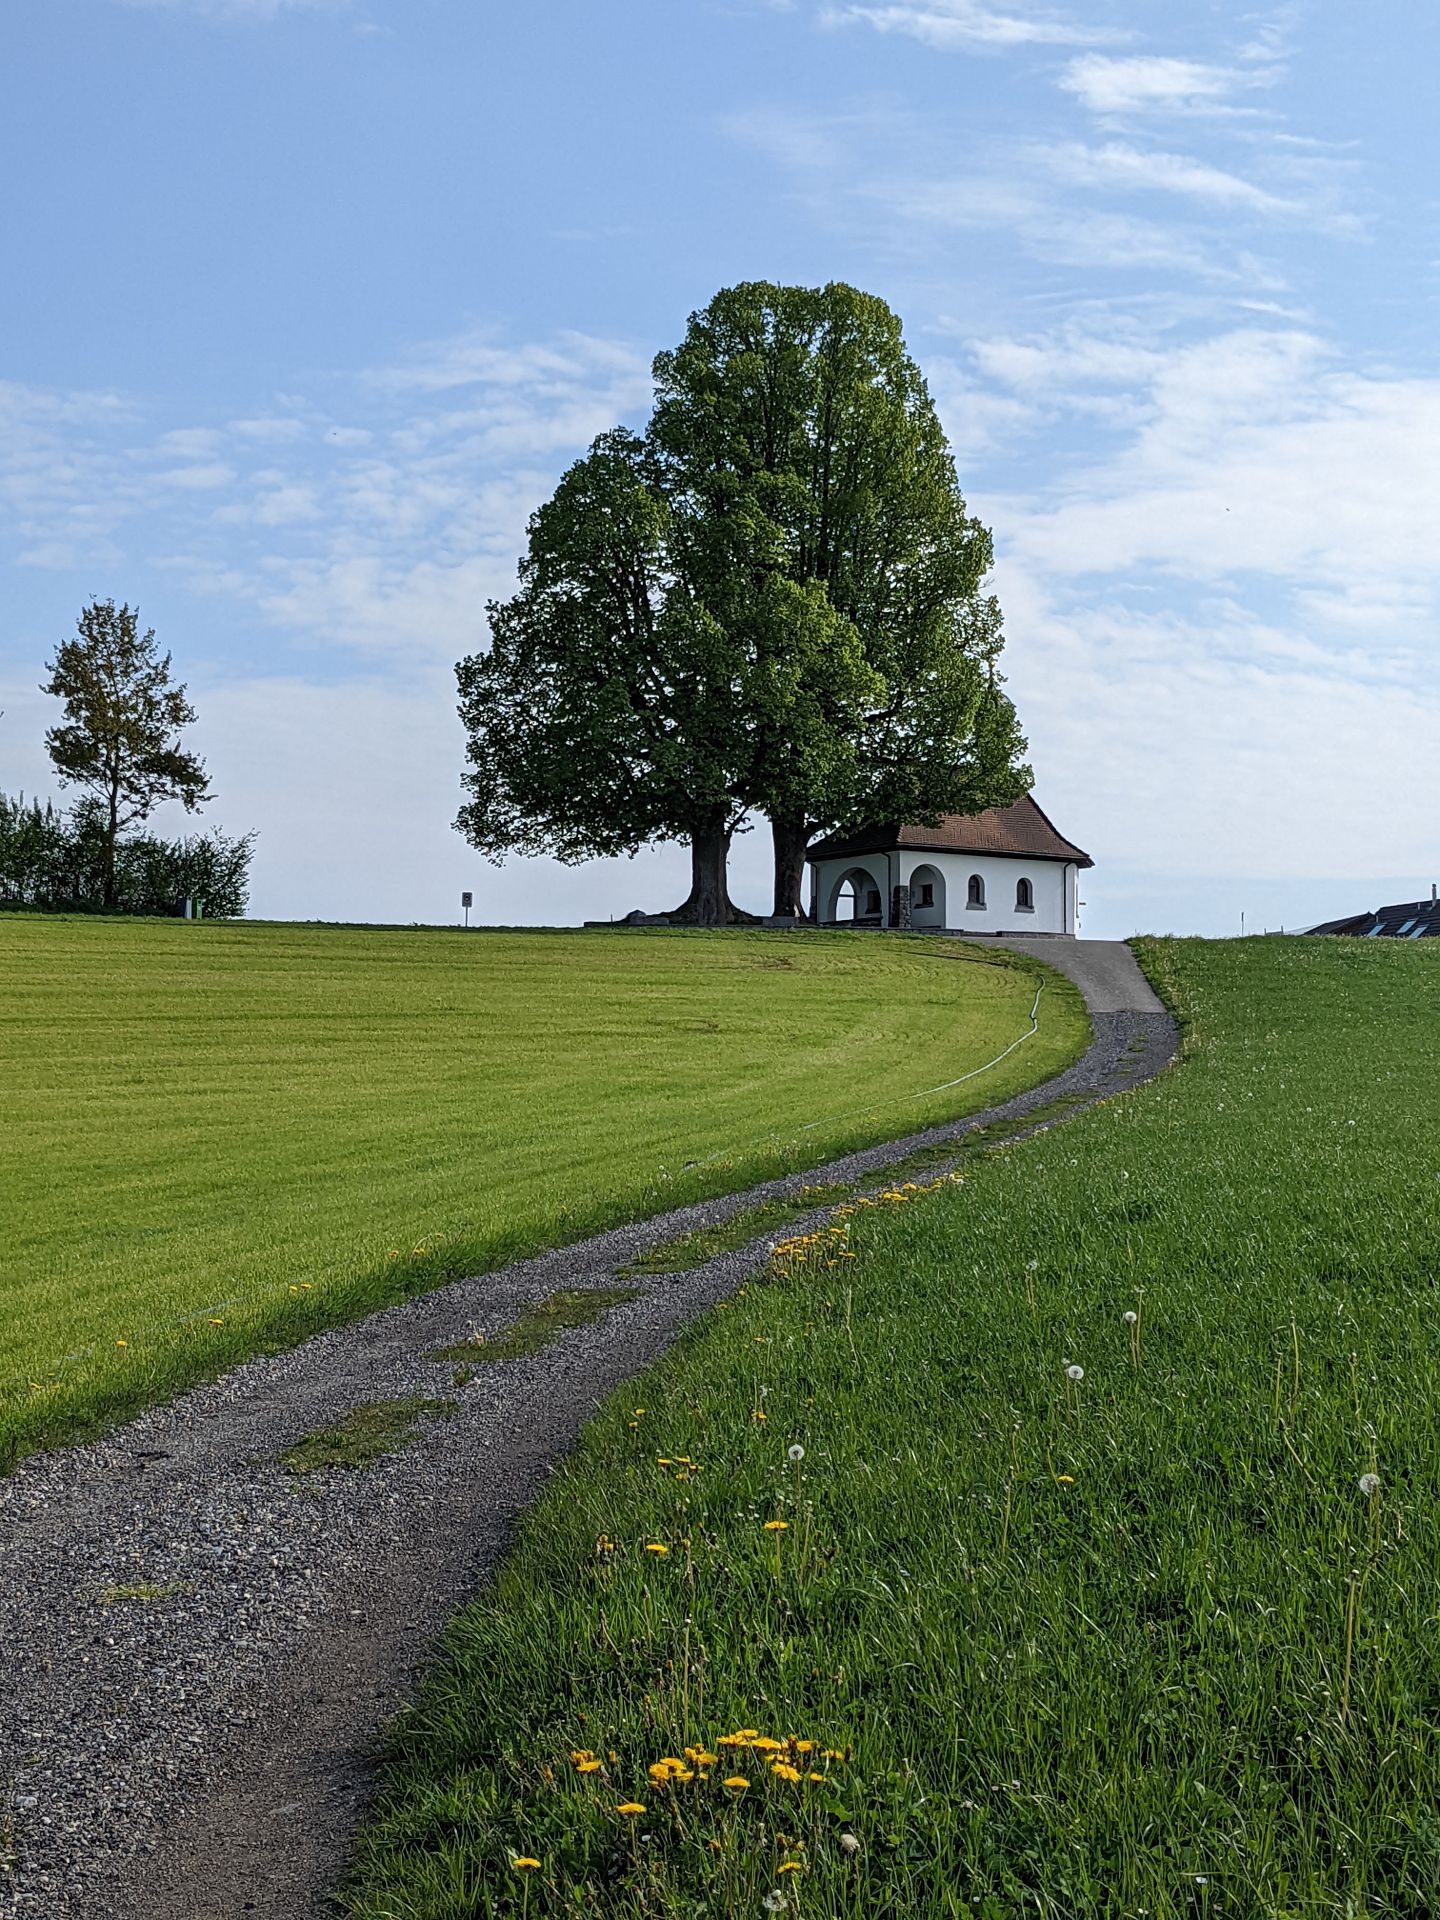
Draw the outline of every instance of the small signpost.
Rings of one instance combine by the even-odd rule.
[[[469,913],[473,903],[473,893],[467,890],[461,893],[461,902],[464,913],[464,925],[468,931]]]

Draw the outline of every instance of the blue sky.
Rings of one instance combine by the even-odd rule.
[[[649,360],[719,286],[744,278],[852,281],[892,301],[941,407],[970,503],[994,529],[1010,683],[1029,736],[1041,804],[1098,862],[1086,885],[1090,934],[1279,927],[1421,893],[1439,876],[1440,329],[1433,81],[1440,23],[1425,9],[1010,0],[46,0],[1,14],[0,224],[0,787],[48,793],[42,663],[93,595],[137,601],[189,684],[218,797],[206,820],[259,833],[251,911],[281,917],[447,920],[469,886],[481,920],[560,922],[674,901],[687,878],[678,849],[582,867],[479,861],[451,829],[463,756],[450,668],[484,641],[483,602],[510,586],[528,514],[598,430],[646,414]],[[745,903],[765,905],[768,834],[737,842],[732,887]]]

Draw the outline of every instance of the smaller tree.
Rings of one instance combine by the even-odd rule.
[[[46,746],[61,783],[85,788],[100,803],[102,832],[102,902],[107,911],[117,906],[116,846],[122,830],[145,820],[161,801],[176,798],[192,813],[211,797],[203,761],[179,747],[179,730],[197,719],[183,686],[171,680],[171,655],[159,656],[153,629],[140,634],[138,609],[98,599],[81,612],[76,638],[61,642],[47,668],[51,677],[41,688],[64,701],[65,722],[46,731]]]

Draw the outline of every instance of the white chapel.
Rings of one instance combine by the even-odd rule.
[[[1076,935],[1079,915],[1078,874],[1094,865],[1088,854],[1064,838],[1033,799],[1027,796],[1014,805],[970,815],[946,815],[934,826],[883,825],[854,834],[834,834],[809,849],[811,918],[817,925],[850,925],[968,933]]]

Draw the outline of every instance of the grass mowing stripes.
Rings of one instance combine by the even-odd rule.
[[[1036,971],[1008,956],[935,940],[796,933],[488,933],[0,916],[0,1194],[0,1463],[124,1413],[248,1355],[470,1271],[995,1102],[1061,1068],[1082,1048],[1087,1025],[1076,994],[1052,975],[1041,1003],[1039,1032],[992,1072],[927,1100],[909,1096],[989,1061],[1027,1027]]]
[[[464,1612],[396,1740],[389,1792],[367,1834],[346,1909],[352,1920],[444,1920],[510,1914],[932,1916],[1067,1920],[1428,1916],[1440,1910],[1440,1253],[1440,1108],[1432,1082],[1440,1024],[1438,956],[1400,942],[1146,942],[1141,957],[1188,1023],[1186,1062],[1148,1087],[980,1162],[933,1194],[846,1210],[826,1238],[790,1255],[604,1411],[524,1529],[493,1590]]]

